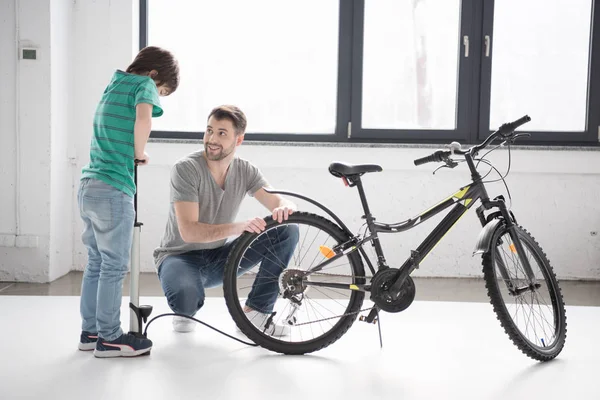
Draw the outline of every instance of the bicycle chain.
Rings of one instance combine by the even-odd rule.
[[[340,315],[326,318],[314,321],[296,324],[293,325],[295,326],[301,326],[309,324],[316,323],[332,319],[349,316],[354,314],[358,314],[358,313],[371,310],[374,307],[372,307],[364,309],[353,312],[347,313]]]
[[[329,317],[314,321],[297,324],[293,326],[300,326],[315,323],[322,322],[328,320],[337,318],[341,318],[352,315],[358,314],[358,313],[371,310],[373,307],[368,308],[335,316]],[[324,273],[318,272],[310,275],[323,276],[330,276],[341,277],[354,278],[358,279],[361,278],[366,279],[366,276],[360,276],[348,275],[338,274]]]
[[[364,276],[345,275],[341,274],[334,274],[317,272],[309,275],[310,276],[314,275],[317,276],[323,275],[326,276],[344,277],[351,278],[359,278],[366,279],[370,277]]]
[[[293,325],[296,326],[301,326],[314,323],[322,322],[328,320],[337,318],[341,318],[352,315],[358,314],[358,313],[371,310],[373,307],[368,308],[335,316],[321,319],[316,321],[306,322]],[[323,276],[329,276],[342,277],[360,279],[360,278],[365,279],[369,278],[366,276],[357,276],[351,275],[335,274],[327,273],[317,272],[310,275]]]

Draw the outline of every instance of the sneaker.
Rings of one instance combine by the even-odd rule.
[[[194,331],[197,325],[196,321],[183,317],[175,316],[173,319],[173,329],[177,332],[185,333]]]
[[[247,312],[245,312],[246,318],[256,327],[262,332],[267,334],[271,336],[278,337],[289,336],[291,331],[291,326],[271,322],[268,327],[266,326],[270,315],[254,310]]]
[[[84,331],[83,330],[80,337],[80,341],[78,346],[79,350],[84,351],[90,351],[95,349],[96,347],[97,337],[98,339],[97,333],[92,333]]]
[[[131,334],[127,333],[112,341],[107,341],[101,338],[98,339],[94,353],[94,356],[100,358],[125,357],[133,357],[148,353],[148,355],[152,347],[152,341],[146,338],[139,338]]]

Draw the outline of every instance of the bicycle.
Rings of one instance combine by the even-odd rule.
[[[351,165],[334,162],[329,167],[329,172],[347,185],[358,189],[366,222],[364,232],[356,235],[328,208],[315,200],[297,193],[266,189],[270,192],[300,198],[318,207],[334,220],[315,214],[297,211],[280,224],[268,216],[266,229],[261,233],[244,233],[231,251],[224,273],[224,294],[228,309],[238,328],[257,344],[272,351],[288,354],[303,354],[323,349],[338,340],[352,326],[359,313],[369,311],[368,316],[360,316],[362,321],[375,322],[380,311],[396,313],[407,309],[414,300],[416,291],[411,274],[452,227],[479,199],[482,203],[475,209],[482,226],[474,254],[482,254],[483,275],[490,301],[502,326],[514,344],[527,356],[540,361],[552,360],[562,351],[566,337],[566,313],[560,287],[549,261],[538,243],[517,221],[502,195],[489,199],[484,180],[494,168],[507,188],[505,179],[510,170],[503,176],[484,156],[504,145],[510,146],[517,139],[528,134],[515,132],[518,127],[530,121],[529,115],[516,121],[504,124],[481,144],[462,150],[460,144],[453,142],[447,150],[439,150],[428,156],[414,161],[415,166],[437,161],[443,163],[442,167],[454,168],[465,161],[471,171],[471,183],[428,210],[403,222],[389,224],[376,221],[370,211],[361,179],[364,174],[383,171],[379,164]],[[278,337],[271,336],[248,320],[243,310],[243,303],[250,289],[261,283],[256,278],[260,268],[260,262],[249,271],[240,269],[241,261],[259,237],[277,238],[283,228],[295,225],[300,233],[290,264],[280,266],[281,274],[268,277],[271,283],[277,280],[279,290],[273,311],[266,322],[266,328],[271,324],[288,325],[290,335]],[[403,232],[415,227],[451,207],[450,211],[399,268],[388,267],[378,234]],[[371,242],[377,257],[377,271],[362,246]],[[502,142],[478,159],[479,153],[498,138]],[[477,168],[481,162],[492,167],[483,179]],[[375,306],[361,309],[367,291]],[[368,266],[373,276],[366,276],[363,260]],[[272,260],[277,256],[272,252],[266,256]],[[317,232],[315,236],[307,237],[311,231]]]

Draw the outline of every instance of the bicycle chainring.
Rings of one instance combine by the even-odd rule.
[[[381,310],[392,313],[397,313],[403,311],[409,307],[415,299],[416,289],[413,279],[409,276],[405,280],[395,300],[389,290],[389,286],[391,286],[391,282],[398,272],[398,269],[392,268],[388,268],[377,272],[371,281],[371,299]]]

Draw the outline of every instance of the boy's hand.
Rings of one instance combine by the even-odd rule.
[[[143,156],[140,157],[138,156],[135,157],[135,163],[138,165],[142,165],[140,166],[147,165],[149,162],[149,158],[150,158],[146,152],[144,152]]]

